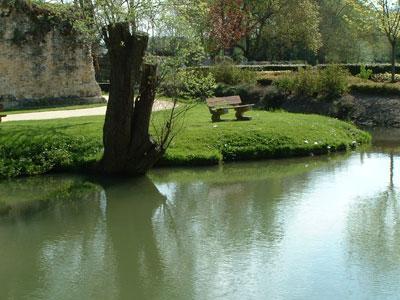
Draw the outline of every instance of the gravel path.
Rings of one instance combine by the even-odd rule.
[[[51,111],[41,112],[25,113],[9,115],[1,120],[5,122],[12,121],[35,120],[60,119],[65,118],[88,116],[105,115],[106,110],[106,106],[102,106],[104,107],[100,107],[81,109],[69,110]],[[153,107],[153,111],[157,111],[172,108],[173,103],[166,101],[156,100]]]

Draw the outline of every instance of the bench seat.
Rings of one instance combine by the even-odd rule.
[[[251,120],[250,117],[243,116],[243,113],[250,110],[255,105],[251,104],[243,104],[241,100],[240,96],[231,96],[227,97],[222,97],[208,98],[206,102],[210,112],[212,116],[211,115],[212,122],[217,122],[222,121],[220,117],[224,114],[228,113],[228,109],[233,109],[236,111],[235,115],[237,120],[243,121],[244,120]]]
[[[227,106],[223,106],[221,107],[217,106],[211,108],[213,109],[233,109],[237,108],[252,107],[255,105],[253,104],[245,104],[247,105],[243,105]]]

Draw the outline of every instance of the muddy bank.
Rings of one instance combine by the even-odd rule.
[[[323,102],[315,99],[293,98],[287,98],[281,102],[280,108],[289,112],[304,113],[312,113],[325,115],[351,121],[360,126],[367,127],[375,127],[400,128],[400,96],[382,96],[359,94],[350,94],[331,102]]]

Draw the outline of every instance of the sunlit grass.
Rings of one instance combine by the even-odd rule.
[[[250,121],[235,122],[233,112],[224,116],[226,121],[212,124],[208,108],[200,103],[186,114],[182,128],[177,137],[172,143],[160,164],[167,165],[204,165],[217,164],[221,161],[231,161],[255,159],[288,157],[327,153],[331,151],[346,150],[356,143],[364,144],[370,142],[370,136],[352,125],[335,119],[313,115],[293,114],[282,112],[253,111],[247,114],[254,119]],[[95,116],[53,120],[12,122],[0,123],[0,176],[13,176],[39,174],[55,170],[78,169],[101,158],[102,152],[102,131],[104,116]],[[154,113],[154,124],[160,123],[165,112]]]

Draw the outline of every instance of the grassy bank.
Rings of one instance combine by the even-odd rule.
[[[279,112],[254,111],[248,114],[253,117],[253,121],[243,122],[229,121],[218,123],[211,123],[208,109],[203,105],[199,105],[187,113],[184,128],[174,141],[160,164],[165,165],[210,165],[225,161],[286,157],[326,153],[330,151],[344,150],[350,148],[354,142],[361,143],[369,142],[370,136],[349,124],[322,116],[294,114]],[[0,177],[39,174],[56,170],[77,169],[100,158],[102,151],[102,128],[104,117],[97,116],[57,120],[8,122],[0,124]],[[155,123],[163,118],[164,112],[154,113]],[[233,112],[224,118],[233,119]]]

